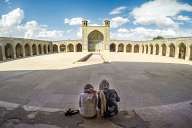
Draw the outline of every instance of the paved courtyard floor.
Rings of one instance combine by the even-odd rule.
[[[75,54],[55,54],[51,55],[41,56],[12,61],[0,64],[0,100],[2,105],[4,102],[15,103],[24,105],[53,108],[66,109],[70,107],[74,108],[78,108],[78,96],[86,83],[92,83],[97,90],[100,80],[107,79],[110,83],[111,87],[117,89],[118,92],[121,98],[120,107],[121,110],[128,110],[165,105],[176,104],[181,102],[190,101],[192,98],[192,69],[191,65],[181,64],[173,64],[178,60],[174,59],[169,63],[158,63],[161,57],[130,55],[118,55],[116,56],[110,55],[109,63],[103,63],[103,60],[96,56],[92,56],[98,59],[92,59],[92,61],[78,63],[77,60],[86,55],[87,54],[79,54],[75,56]],[[120,63],[119,57],[125,58]],[[155,63],[149,63],[153,58]],[[143,61],[138,62],[140,57]]]

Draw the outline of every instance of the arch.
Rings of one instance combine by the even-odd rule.
[[[43,50],[44,54],[47,54],[47,46],[45,45],[43,45]]]
[[[144,45],[142,45],[142,53],[144,53]]]
[[[157,43],[155,46],[156,51],[155,54],[158,55],[159,55],[159,45]]]
[[[162,56],[166,56],[166,50],[167,48],[165,44],[162,44]]]
[[[185,59],[186,53],[186,45],[184,43],[180,43],[179,46],[179,58],[181,59]]]
[[[3,61],[3,54],[2,51],[3,53],[2,46],[0,46],[0,47],[0,61]]]
[[[171,57],[175,57],[175,45],[173,43],[169,45],[170,51],[169,56]]]
[[[118,52],[124,52],[124,43],[123,45],[122,43],[118,45]]]
[[[32,47],[32,55],[37,55],[37,48],[36,44],[33,44]],[[38,45],[38,47],[39,47],[39,46]]]
[[[61,44],[60,47],[60,52],[66,52],[66,46],[63,44]]]
[[[14,55],[13,46],[9,43],[5,45],[5,55],[6,59],[14,59]]]
[[[26,57],[30,56],[31,51],[30,50],[30,45],[29,44],[25,44],[24,48],[25,50],[25,55]]]
[[[110,52],[116,52],[116,44],[112,43],[111,45],[110,43]]]
[[[16,58],[22,58],[23,56],[23,52],[22,45],[19,43],[18,43],[15,48],[16,54]]]
[[[70,44],[67,46],[68,52],[74,52],[74,45],[73,44]]]
[[[132,52],[132,45],[130,44],[129,43],[126,47],[126,52],[132,53],[130,52]]]
[[[90,32],[88,36],[88,51],[91,52],[101,51],[102,50],[102,46],[103,44],[102,43],[104,39],[104,38],[103,34],[99,31],[97,30],[93,30],[95,31]]]
[[[78,52],[82,52],[82,44],[78,43],[76,46],[76,51]]]
[[[192,43],[190,46],[190,55],[189,59],[192,60]]]
[[[153,45],[151,43],[150,48],[150,54],[153,54]]]
[[[38,48],[39,54],[42,54],[42,45],[40,44],[39,43]]]
[[[139,45],[137,44],[135,45],[134,46],[134,53],[139,53]]]
[[[146,54],[148,54],[148,45],[144,45],[146,46]]]
[[[58,53],[58,47],[55,43],[53,46],[53,53]]]

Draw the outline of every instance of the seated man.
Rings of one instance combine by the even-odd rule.
[[[94,90],[93,86],[91,84],[87,84],[86,86],[85,84],[84,91],[83,93],[80,93],[79,102],[80,111],[80,115],[82,115],[82,116],[87,118],[91,118],[95,117],[97,112],[96,113],[97,99],[96,92]]]
[[[114,116],[118,114],[118,106],[117,102],[120,102],[120,98],[117,93],[114,89],[109,89],[109,85],[108,81],[104,80],[100,83],[99,90],[100,88],[100,92],[98,94],[98,108],[99,108],[101,112],[101,116],[106,117],[110,117]],[[105,100],[102,95],[104,94],[105,98]],[[103,109],[105,110],[102,110]]]

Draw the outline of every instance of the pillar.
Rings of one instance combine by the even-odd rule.
[[[125,44],[123,48],[123,52],[126,53],[126,49],[127,45]]]
[[[29,44],[30,48],[30,56],[33,56],[32,49],[32,44]]]
[[[156,47],[157,46],[153,45],[153,55],[156,55]]]
[[[116,52],[118,52],[118,43],[116,46]]]
[[[13,58],[16,59],[16,46],[13,46]]]
[[[177,44],[175,47],[175,58],[177,58],[178,60],[179,56],[179,48]]]
[[[151,46],[151,45],[148,45],[148,54],[151,55],[151,49],[152,51]]]
[[[131,44],[132,48],[131,51],[132,49],[131,53],[134,53],[134,49],[135,45]]]
[[[25,44],[23,44],[22,47],[23,55],[23,59],[25,56],[25,46],[24,48]]]
[[[76,52],[77,48],[76,46],[78,45],[76,44],[77,45],[73,44],[74,48],[74,52]]]
[[[166,46],[166,56],[169,57],[170,55],[170,47],[168,46]]]
[[[60,53],[60,46],[57,44],[56,44],[58,49],[58,53]]]
[[[36,46],[36,52],[38,56],[39,54],[38,43]]]
[[[6,59],[5,54],[5,46],[3,44],[2,49],[2,53],[3,61],[7,60]]]
[[[188,61],[190,60],[190,46],[186,45],[186,51],[185,60]]]
[[[44,45],[42,43],[41,48],[42,56],[44,53]]]
[[[160,43],[159,48],[159,55],[162,56],[162,45]]]

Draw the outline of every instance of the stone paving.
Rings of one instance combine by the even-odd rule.
[[[192,98],[192,68],[190,65],[182,64],[174,64],[177,63],[183,63],[184,60],[173,59],[167,63],[167,57],[164,58],[156,56],[152,56],[117,54],[105,56],[103,57],[108,58],[109,63],[102,63],[104,62],[95,55],[98,61],[83,63],[76,62],[77,60],[86,55],[85,53],[74,55],[76,54],[71,53],[67,54],[57,54],[41,56],[13,61],[0,64],[0,96],[1,106],[4,102],[15,103],[21,105],[26,105],[47,108],[57,108],[61,110],[65,110],[70,107],[77,108],[78,98],[79,93],[81,92],[83,87],[86,83],[90,83],[94,85],[97,90],[99,83],[102,79],[107,79],[110,83],[111,87],[116,88],[121,98],[120,109],[129,111],[134,109],[147,108],[152,106],[156,107],[164,105],[176,104],[181,102],[190,101]],[[166,125],[166,128],[172,127],[175,125]],[[185,118],[185,120],[191,121],[191,118]],[[191,125],[189,124],[186,128],[190,128]],[[148,120],[152,120],[152,118],[145,118]],[[177,108],[174,113],[177,115]],[[155,112],[158,114],[162,114],[157,111]],[[153,60],[153,63],[147,63]],[[182,127],[187,125],[178,125]],[[139,112],[140,115],[145,114]],[[190,110],[188,114],[192,114]],[[14,106],[14,103],[9,105]],[[189,105],[187,110],[190,108]]]

